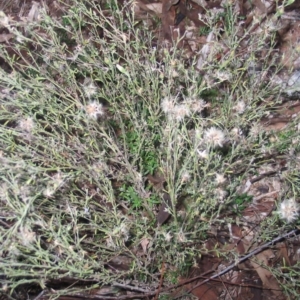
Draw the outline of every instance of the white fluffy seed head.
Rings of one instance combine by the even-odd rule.
[[[166,232],[165,234],[164,232],[164,237],[166,242],[170,242],[171,241],[173,237],[170,233],[171,232]]]
[[[197,153],[200,159],[208,159],[209,158],[209,154],[207,150],[204,150],[200,151],[202,150],[197,150]]]
[[[181,176],[181,181],[182,183],[186,183],[190,181],[191,180],[191,176],[189,172],[185,171],[184,171]]]
[[[103,116],[104,115],[104,111],[103,106],[101,103],[97,103],[96,101],[92,101],[87,105],[85,106],[85,110],[89,118],[97,120],[99,116]]]
[[[299,206],[296,202],[295,199],[291,198],[292,199],[287,199],[283,201],[280,205],[278,212],[280,218],[285,220],[289,223],[293,222],[293,221],[297,220],[297,219],[299,215]]]
[[[222,204],[228,194],[227,191],[222,188],[217,188],[215,191],[215,193],[218,199]]]
[[[204,100],[200,99],[196,99],[196,100],[191,101],[191,109],[194,113],[198,113],[202,112],[205,108],[209,106]]]
[[[189,107],[185,104],[179,104],[174,107],[173,112],[174,116],[177,121],[181,121],[186,117],[190,115],[190,111]]]
[[[90,98],[96,94],[97,92],[97,86],[94,84],[90,78],[89,78],[87,79],[86,79],[83,85],[83,89],[87,97]]]
[[[222,174],[220,174],[216,173],[216,177],[215,180],[217,185],[221,185],[225,183],[226,181],[226,179],[224,175]]]
[[[223,81],[230,81],[232,78],[232,74],[229,72],[222,71],[218,71],[213,75],[217,78],[222,82]]]
[[[19,128],[23,131],[29,133],[31,133],[33,130],[35,126],[35,123],[31,117],[29,117],[27,118],[21,119],[18,123]]]
[[[170,97],[168,97],[164,98],[161,102],[161,106],[162,110],[165,114],[172,114],[175,106],[174,100],[169,98]]]
[[[47,198],[50,198],[55,194],[55,190],[49,187],[48,187],[43,191],[43,195]]]
[[[244,101],[238,101],[237,104],[232,108],[239,114],[245,113],[244,112],[246,109],[246,105]]]
[[[204,131],[204,139],[206,142],[206,143],[211,145],[215,148],[216,147],[222,147],[225,142],[225,135],[223,131],[215,127],[212,127]]]
[[[254,124],[251,128],[249,134],[250,132],[250,136],[255,137],[255,138],[260,135],[261,132],[262,134],[263,130],[262,126],[258,124]]]
[[[20,228],[20,237],[21,241],[24,246],[28,246],[34,242],[36,237],[36,233],[25,227],[21,227],[23,228]]]
[[[172,99],[168,97],[167,97],[162,100],[161,105],[162,111],[168,116],[169,120],[175,119],[177,121],[182,121],[183,119],[191,114],[191,111],[189,105],[184,103],[182,104],[176,104],[174,99]]]

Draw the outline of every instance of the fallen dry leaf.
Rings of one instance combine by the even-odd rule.
[[[265,4],[260,0],[254,0],[253,3],[260,11],[262,14],[266,14],[267,13],[267,9]]]
[[[291,27],[287,32],[282,38],[283,42],[280,48],[280,52],[282,55],[282,62],[285,67],[297,69],[300,67],[300,44],[299,40],[300,38],[300,21],[296,21],[298,22],[292,23]]]
[[[169,195],[165,192],[163,194],[162,204],[161,202],[158,213],[156,217],[157,221],[158,224],[161,225],[165,223],[170,216],[170,214],[167,210],[167,208],[171,206],[171,199]],[[148,181],[152,184],[153,188],[158,192],[162,192],[164,189],[165,178],[162,174],[158,172],[153,176],[149,174],[147,177]]]
[[[90,289],[90,294],[94,296],[100,295],[101,296],[112,294],[114,294],[115,290],[115,288],[111,286],[103,286],[103,287],[91,290]]]
[[[229,227],[230,228],[230,232],[231,238],[233,242],[236,246],[237,251],[239,255],[241,255],[245,253],[245,248],[242,239],[243,239],[243,235],[242,231],[238,225],[234,224]]]
[[[32,6],[29,12],[27,18],[29,22],[30,20],[30,22],[38,20],[39,16],[40,8],[40,4],[37,2],[36,1],[32,1]]]
[[[291,266],[292,265],[289,258],[287,244],[286,242],[281,242],[276,245],[276,247],[278,250],[276,253],[277,260],[284,260],[284,264],[287,266]]]
[[[198,28],[205,25],[206,24],[199,19],[199,14],[201,14],[205,12],[205,11],[202,6],[198,5],[199,4],[189,2],[190,9],[187,9],[187,5],[186,1],[180,1],[178,5],[178,9],[181,15],[192,21]]]
[[[154,12],[154,13],[158,15],[162,14],[162,3],[152,3],[150,4],[146,4],[146,6],[149,10]]]
[[[270,131],[279,131],[283,129],[290,123],[293,118],[299,115],[300,111],[300,105],[299,101],[297,101],[290,104],[285,104],[277,108],[272,115],[272,118],[264,119],[261,120],[261,124],[263,125],[265,130]]]
[[[136,1],[132,2],[132,9],[134,12],[136,17],[140,17],[145,14],[143,13],[146,12],[152,14],[157,14],[159,17],[162,13],[162,3],[154,3],[146,4],[142,2],[142,0],[138,1]]]
[[[193,289],[193,287],[200,283],[201,281],[197,280],[197,281],[185,285],[180,288],[179,288],[172,294],[172,298],[176,298],[181,296],[179,295],[184,295],[188,290],[194,289],[190,292],[198,299],[205,300],[218,300],[219,298],[219,294],[216,288],[216,286],[220,283],[216,282],[207,283]],[[185,281],[187,279],[181,278],[180,277],[179,282],[180,283],[181,283]]]
[[[156,217],[157,221],[158,224],[161,225],[165,223],[168,219],[170,216],[170,214],[167,209],[171,206],[171,200],[170,196],[166,193],[164,193],[163,197],[163,201],[161,204],[159,208],[159,211]]]
[[[13,38],[15,36],[12,34],[1,34],[0,37],[0,43],[6,42]]]
[[[205,284],[195,288],[192,292],[192,294],[199,299],[204,300],[219,300],[218,293],[210,284]],[[193,286],[191,285],[186,287],[189,289]]]
[[[114,271],[128,271],[130,268],[132,264],[132,258],[125,255],[120,255],[113,257],[107,264],[107,266],[111,268]]]
[[[278,297],[283,297],[283,299],[285,299],[282,293],[279,285],[277,280],[271,272],[266,268],[270,265],[269,261],[275,257],[274,252],[270,249],[268,249],[256,255],[257,261],[251,260],[251,264],[259,276],[263,284],[264,288],[266,288],[270,289],[272,293]]]
[[[143,238],[140,243],[142,247],[143,251],[145,254],[147,253],[147,249],[150,241],[148,238]]]
[[[162,20],[161,33],[161,39],[166,40],[169,42],[173,41],[172,40],[172,35],[171,31],[174,26],[175,22],[175,8],[174,6],[170,6],[170,1],[168,0],[162,0],[162,17],[161,22]]]

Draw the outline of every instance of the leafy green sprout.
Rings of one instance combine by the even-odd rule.
[[[149,150],[154,147],[150,140],[146,140],[139,132],[129,129],[126,133],[126,142],[128,146],[132,155],[138,155],[140,160],[139,164],[143,175],[152,174],[153,176],[153,174],[159,165],[158,162],[158,157],[154,150]]]
[[[130,208],[133,209],[138,209],[142,208],[143,204],[143,199],[141,199],[135,190],[132,186],[127,186],[124,184],[120,189],[120,196],[122,200],[122,198],[130,204]]]
[[[242,195],[237,195],[233,200],[233,205],[234,211],[238,214],[240,214],[247,206],[247,204],[251,203],[253,199],[253,196],[246,194],[240,194]]]
[[[209,34],[210,30],[211,29],[207,26],[203,26],[199,28],[199,36],[207,36]]]

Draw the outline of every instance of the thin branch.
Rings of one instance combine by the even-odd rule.
[[[263,245],[258,247],[246,255],[237,259],[234,263],[230,265],[226,268],[220,272],[210,277],[191,288],[187,293],[189,293],[195,289],[196,288],[210,281],[211,280],[221,276],[225,274],[231,270],[236,266],[241,263],[253,256],[265,250],[271,246],[284,239],[290,238],[291,236],[298,235],[300,231],[299,229],[294,229],[294,230],[279,236],[275,238],[271,241]],[[177,299],[179,297],[177,297],[173,299]]]
[[[160,292],[163,282],[165,270],[165,264],[163,261],[161,271],[161,276],[159,285],[155,296],[154,300],[157,300],[159,296]]]
[[[129,285],[119,283],[115,282],[112,285],[112,286],[122,288],[122,289],[134,291],[143,293],[147,293],[150,291],[148,290],[147,290],[137,287]]]
[[[38,300],[41,299],[46,292],[45,288],[44,290],[41,291],[34,299],[34,300]]]

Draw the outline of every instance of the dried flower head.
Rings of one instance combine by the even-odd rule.
[[[221,81],[221,82],[226,81],[230,81],[232,78],[232,74],[230,72],[222,71],[218,71],[214,74],[214,78],[215,77]]]
[[[186,171],[182,173],[181,178],[181,183],[186,183],[190,181],[191,177],[189,173],[189,172]]]
[[[207,104],[204,100],[200,99],[196,99],[192,101],[191,102],[191,109],[194,113],[198,113],[202,112],[205,108],[209,106],[209,104]]]
[[[48,182],[47,188],[43,191],[43,195],[48,198],[51,198],[56,192],[58,190],[65,184],[67,180],[67,176],[61,173],[62,172],[57,172],[51,177],[51,181]]]
[[[172,114],[175,106],[174,100],[171,99],[167,97],[162,100],[161,105],[162,111],[166,114]]]
[[[238,138],[239,138],[243,135],[243,131],[239,128],[236,127],[232,129],[231,132],[232,136],[237,139]]]
[[[285,200],[281,203],[279,208],[278,213],[280,217],[281,218],[285,220],[289,223],[293,222],[294,221],[298,218],[299,214],[299,207],[295,200],[296,199],[290,198],[292,199],[287,199]]]
[[[171,241],[173,237],[170,233],[171,232],[164,232],[163,234],[166,242],[170,242]]]
[[[60,188],[64,184],[66,180],[66,176],[61,173],[62,172],[59,172],[55,173],[52,177],[52,184],[55,189]]]
[[[90,78],[86,78],[83,84],[83,89],[87,97],[90,98],[96,94],[97,92],[97,87],[92,81]]]
[[[4,293],[7,293],[9,289],[8,284],[4,283],[2,283],[2,288],[1,288]]]
[[[260,135],[261,132],[262,134],[263,130],[263,129],[261,125],[259,124],[254,124],[251,128],[249,133],[251,134],[249,135],[255,138]]]
[[[176,105],[173,110],[173,114],[175,118],[177,121],[181,121],[187,116],[189,116],[191,111],[190,111],[189,107],[185,104],[179,104],[181,105]]]
[[[29,133],[31,133],[33,130],[35,126],[35,123],[32,118],[28,117],[28,118],[21,119],[18,124],[19,128],[23,131]]]
[[[117,247],[117,246],[114,241],[111,235],[109,235],[106,239],[106,246],[109,248],[116,249]]]
[[[177,241],[183,243],[187,241],[186,237],[183,231],[181,229],[177,234]]]
[[[200,159],[208,159],[209,155],[207,150],[204,150],[200,151],[202,150],[197,150],[198,155]]]
[[[220,174],[216,173],[216,177],[215,180],[217,185],[221,185],[226,182],[226,179],[223,174]]]
[[[123,222],[123,224],[122,222],[119,228],[120,232],[120,233],[125,241],[127,241],[129,238],[129,229],[127,224]]]
[[[24,246],[28,246],[35,241],[36,235],[36,233],[25,227],[21,227],[20,230],[20,237],[21,241]]]
[[[246,109],[246,105],[244,101],[240,101],[232,108],[239,114],[245,113],[244,112]]]
[[[50,187],[48,187],[43,191],[43,195],[47,198],[50,198],[55,194],[56,190]]]
[[[19,187],[19,193],[18,193],[20,197],[21,200],[26,203],[28,202],[30,198],[31,190],[29,185],[23,185]]]
[[[85,108],[85,110],[88,115],[91,119],[93,119],[97,120],[99,116],[103,116],[104,115],[104,111],[103,106],[101,103],[98,103],[94,101],[91,101]]]
[[[179,73],[174,69],[173,70],[172,68],[171,73],[172,78],[176,78],[179,77]]]
[[[8,184],[4,182],[0,184],[0,200],[2,200],[2,201],[6,202],[8,198],[9,188]]]
[[[222,147],[225,141],[225,136],[224,132],[219,129],[216,128],[216,127],[212,127],[204,131],[204,138],[208,144],[212,145],[214,147]]]
[[[221,188],[217,188],[215,191],[215,193],[218,199],[222,204],[223,202],[227,196],[228,195],[227,191]]]
[[[10,25],[11,17],[7,16],[3,11],[0,11],[0,25],[1,27],[5,27],[9,29],[10,29]]]

